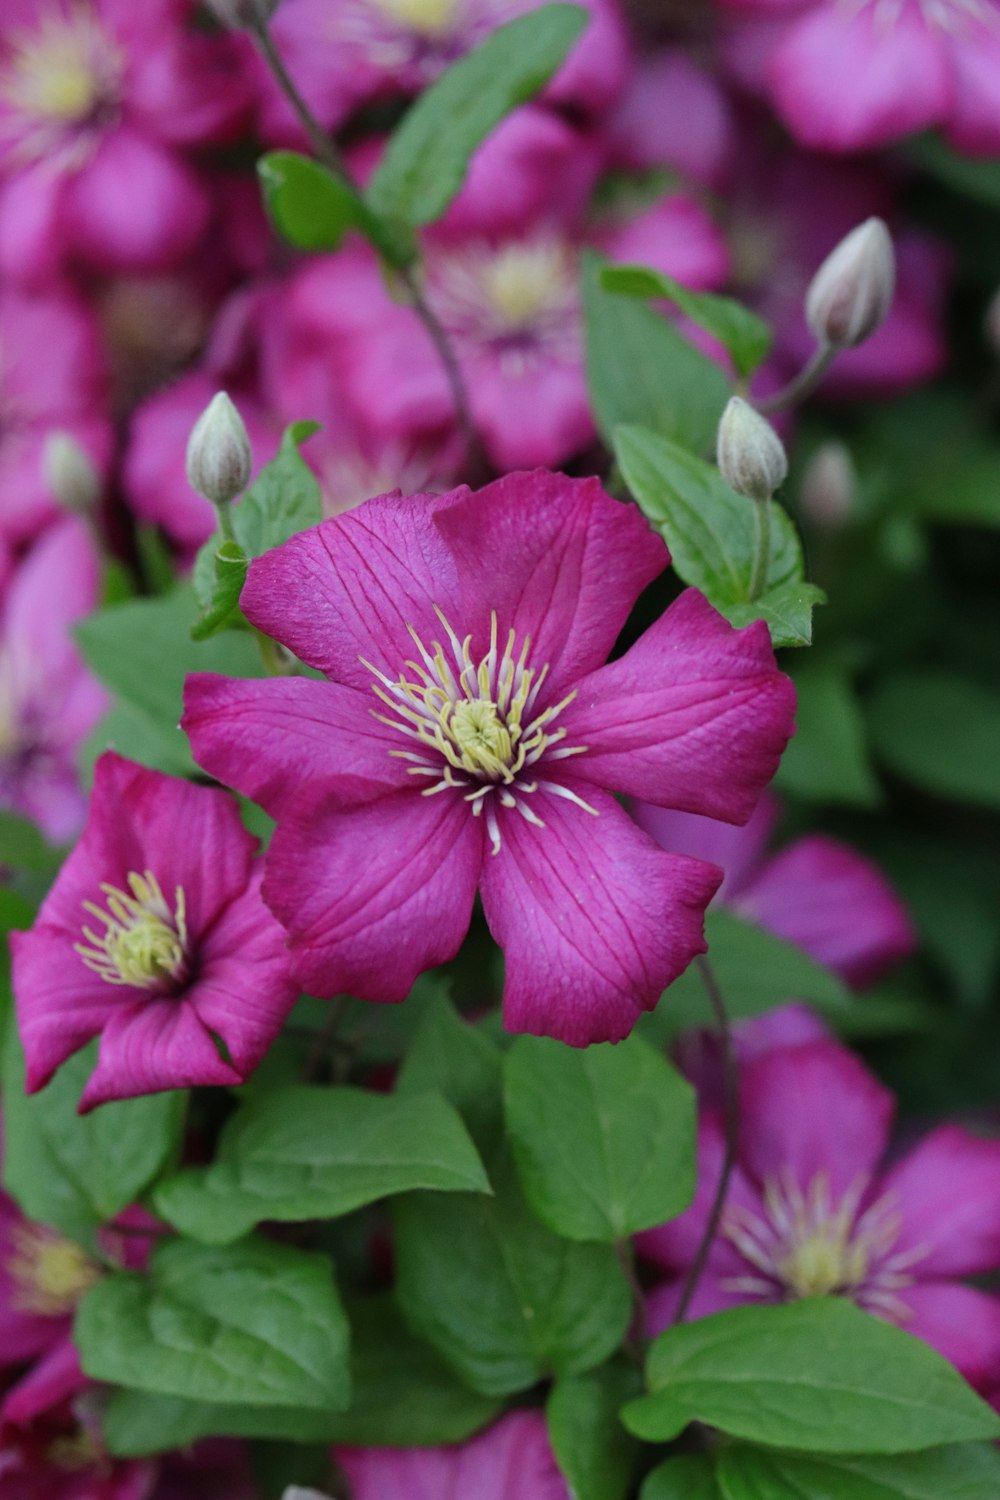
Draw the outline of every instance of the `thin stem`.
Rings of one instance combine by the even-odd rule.
[[[674,1321],[679,1324],[684,1321],[706,1265],[724,1210],[735,1163],[738,1140],[739,1112],[737,1067],[731,1027],[723,996],[713,969],[708,959],[703,956],[695,960],[710,1001],[723,1048],[724,1090],[724,1152],[723,1163],[707,1223],[682,1291]]]
[[[215,507],[220,530],[224,539],[235,544],[236,540],[228,503],[217,503]]]
[[[331,1001],[329,1014],[322,1027],[315,1034],[314,1039],[303,1068],[303,1082],[311,1082],[316,1078],[325,1059],[337,1046],[337,1033],[342,1022],[348,1003],[347,996],[340,996]]]
[[[839,352],[838,348],[830,345],[819,345],[803,369],[783,388],[771,396],[755,403],[758,411],[764,415],[788,409],[805,399],[819,384]]]
[[[767,581],[770,558],[771,512],[771,500],[752,501],[754,512],[754,549],[749,587],[749,597],[751,601],[757,600],[765,590]]]
[[[456,355],[446,330],[427,301],[417,275],[411,266],[397,272],[438,355],[445,373],[466,450],[467,461],[476,468],[485,467],[485,458],[472,415],[466,387]],[[343,158],[335,144],[314,116],[284,64],[265,22],[252,28],[255,41],[276,82],[292,107],[308,139],[314,155],[333,173],[356,192],[357,187]]]
[[[625,1353],[637,1367],[642,1368],[644,1361],[645,1337],[645,1296],[636,1270],[634,1250],[630,1238],[615,1240],[615,1250],[618,1261],[630,1289],[632,1304],[632,1316],[625,1345]]]

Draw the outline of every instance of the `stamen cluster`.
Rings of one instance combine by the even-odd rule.
[[[174,911],[170,910],[158,881],[152,871],[147,870],[141,875],[131,871],[127,877],[130,893],[104,882],[100,888],[106,899],[106,910],[91,901],[83,902],[83,910],[105,925],[101,934],[86,926],[82,929],[86,944],[75,943],[75,950],[87,966],[111,984],[152,989],[184,982],[187,957],[187,937],[184,890],[178,886],[174,895]]]

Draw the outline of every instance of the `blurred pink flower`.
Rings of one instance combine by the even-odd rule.
[[[97,761],[87,826],[41,907],[33,929],[12,938],[14,987],[18,1024],[26,1056],[28,1092],[42,1088],[62,1062],[98,1034],[101,1038],[98,1062],[81,1099],[82,1112],[108,1100],[199,1084],[230,1084],[244,1081],[264,1056],[298,993],[288,976],[282,933],[260,900],[261,867],[252,859],[256,840],[242,826],[237,803],[225,793],[147,770],[108,751]],[[229,1059],[225,1061],[215,1038],[223,1039]]]
[[[0,180],[0,268],[24,279],[47,277],[68,254],[100,269],[153,269],[173,265],[193,247],[211,213],[209,193],[187,155],[189,148],[230,138],[245,116],[250,98],[232,37],[200,34],[189,23],[195,6],[183,0],[4,0],[0,31]]]
[[[667,166],[700,184],[719,191],[726,187],[739,137],[739,125],[733,105],[720,81],[680,47],[645,54],[636,64],[631,83],[606,126],[612,160],[621,168],[631,171],[644,171]]]
[[[72,626],[95,609],[100,597],[101,571],[96,549],[82,521],[66,517],[37,542],[6,585],[0,617],[0,805],[38,823],[52,842],[63,842],[76,834],[86,806],[76,765],[77,749],[109,705],[106,692],[88,671],[71,634]]]
[[[739,72],[762,86],[785,124],[802,144],[826,151],[850,152],[882,146],[920,130],[940,125],[956,149],[977,156],[1000,152],[1000,7],[995,0],[828,0],[722,0],[736,15],[727,44]]]
[[[108,374],[99,331],[94,315],[70,291],[53,289],[43,296],[26,295],[0,286],[0,537],[18,544],[29,539],[60,513],[43,471],[46,440],[56,430],[76,440],[89,455],[100,473],[108,473],[114,437],[107,414]]]
[[[313,995],[351,992],[373,1000],[402,1001],[420,972],[453,956],[464,939],[477,889],[507,965],[503,1020],[509,1029],[555,1035],[574,1045],[621,1038],[702,947],[702,913],[719,880],[715,867],[662,852],[622,811],[612,793],[624,792],[736,822],[747,820],[791,733],[795,694],[777,669],[764,623],[735,632],[694,589],[685,592],[621,659],[603,664],[641,589],[666,566],[667,552],[636,510],[607,497],[597,482],[540,472],[511,475],[477,492],[462,488],[439,497],[386,495],[304,533],[252,563],[241,601],[250,620],[328,678],[243,682],[199,674],[187,679],[185,725],[200,765],[263,804],[280,823],[267,855],[266,898],[285,926],[295,971]]]
[[[720,1228],[689,1312],[696,1318],[745,1302],[782,1302],[808,1296],[840,1295],[931,1343],[980,1389],[994,1388],[1000,1380],[1000,1300],[963,1282],[1000,1269],[1000,1141],[983,1140],[952,1124],[936,1128],[895,1164],[883,1167],[893,1112],[893,1098],[850,1052],[833,1041],[815,1040],[769,1050],[742,1063],[740,1074],[740,1135],[737,1162]],[[717,1111],[706,1110],[699,1133],[699,1184],[693,1206],[676,1220],[637,1236],[638,1252],[666,1274],[648,1300],[649,1327],[655,1333],[672,1321],[687,1271],[706,1227],[722,1161],[722,1125]]]
[[[542,1413],[525,1410],[508,1413],[489,1429],[464,1443],[450,1447],[396,1449],[380,1448],[339,1448],[335,1455],[350,1483],[353,1500],[382,1500],[389,1496],[407,1500],[570,1500],[570,1491],[555,1462]]]

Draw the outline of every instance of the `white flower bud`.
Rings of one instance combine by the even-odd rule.
[[[42,456],[43,474],[48,489],[61,508],[74,514],[85,515],[93,512],[101,496],[102,480],[90,457],[74,438],[61,430],[47,436]]]
[[[1000,291],[998,291],[992,299],[987,310],[984,323],[986,339],[994,354],[1000,359]]]
[[[295,1486],[290,1486],[285,1489],[282,1500],[330,1500],[330,1497],[314,1489]]]
[[[889,230],[881,219],[873,216],[849,233],[836,247],[817,270],[807,291],[805,307],[807,323],[819,342],[834,348],[852,347],[866,340],[884,321],[891,307],[895,283],[895,257]]]
[[[787,475],[788,465],[785,450],[780,438],[769,422],[746,401],[738,397],[732,397],[726,407],[719,424],[717,439],[717,464],[726,482],[739,494],[755,500],[768,500],[782,484]]]
[[[213,398],[193,428],[187,447],[186,468],[188,481],[194,491],[218,506],[228,504],[248,486],[252,471],[252,452],[246,426],[236,407],[225,392],[219,392]]]
[[[248,29],[266,26],[277,9],[279,0],[205,0],[206,7],[223,25],[233,29]]]
[[[817,448],[802,477],[800,500],[802,511],[817,526],[831,530],[844,524],[855,513],[857,494],[857,476],[851,456],[845,445],[837,441],[827,441]]]

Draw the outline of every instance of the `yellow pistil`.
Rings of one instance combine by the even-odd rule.
[[[503,325],[512,330],[531,328],[546,311],[565,297],[567,284],[573,285],[573,268],[566,247],[557,241],[524,244],[514,243],[502,247],[482,269],[483,284],[489,304]]]
[[[428,39],[440,39],[448,35],[453,28],[459,6],[459,0],[376,0],[377,8],[402,27]]]
[[[461,700],[452,707],[449,726],[456,746],[466,768],[474,774],[482,772],[491,777],[503,777],[512,757],[512,740],[507,727],[498,715],[496,704],[489,700],[476,698],[472,700]]]
[[[862,1284],[869,1269],[869,1249],[864,1242],[851,1242],[850,1228],[834,1218],[794,1244],[787,1254],[777,1261],[779,1274],[790,1296],[797,1299],[827,1295],[850,1290]]]
[[[75,1473],[90,1467],[106,1457],[94,1434],[80,1425],[71,1433],[54,1438],[48,1445],[45,1451],[46,1460],[54,1468],[67,1473]]]
[[[18,1309],[45,1317],[63,1317],[72,1313],[83,1295],[98,1278],[101,1269],[79,1246],[42,1226],[25,1223],[15,1227],[11,1235],[13,1253],[7,1261],[7,1269],[15,1284],[14,1302]]]
[[[142,875],[129,873],[127,880],[131,894],[107,883],[100,886],[106,902],[106,910],[92,902],[83,902],[84,911],[105,925],[101,934],[86,926],[81,930],[87,942],[74,945],[84,964],[110,983],[143,988],[156,988],[181,978],[186,964],[187,935],[184,890],[179,885],[175,890],[173,912],[168,906],[155,875],[148,870]]]

